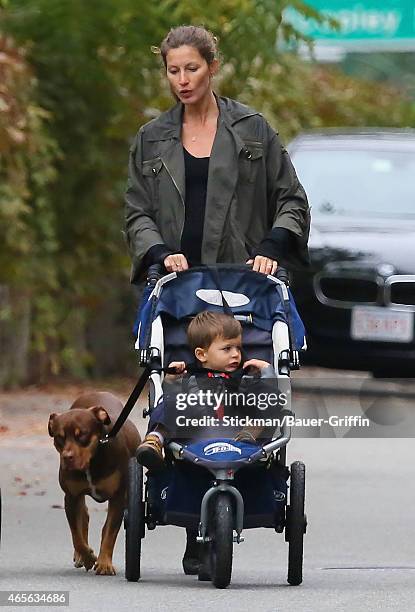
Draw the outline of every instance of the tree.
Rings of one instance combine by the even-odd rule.
[[[26,181],[14,181],[9,173],[5,181],[12,201],[16,196],[20,203],[13,210],[13,226],[6,224],[0,254],[8,270],[8,282],[14,285],[26,278],[33,279],[32,336],[37,353],[44,355],[42,371],[65,371],[85,375],[95,371],[99,352],[93,347],[91,328],[100,311],[105,320],[120,318],[133,304],[127,300],[129,259],[122,235],[122,197],[126,176],[128,143],[140,125],[172,103],[158,55],[151,54],[150,47],[159,44],[170,27],[183,23],[204,24],[219,37],[222,56],[222,72],[217,81],[217,90],[260,109],[286,140],[304,127],[319,127],[323,125],[406,124],[413,120],[413,107],[394,91],[349,78],[337,71],[316,66],[286,52],[288,44],[302,37],[284,18],[284,8],[293,6],[305,16],[320,16],[302,0],[211,0],[208,5],[200,0],[161,0],[157,3],[138,3],[134,0],[14,0],[2,12],[0,29],[14,36],[20,46],[27,48],[27,57],[37,81],[29,96],[34,96],[29,107],[33,122],[38,124],[36,156],[27,155],[28,172]],[[124,295],[117,315],[107,313],[107,302],[117,303],[118,292]],[[128,341],[125,337],[125,350],[113,363],[114,370],[127,359]],[[21,82],[15,87],[24,93],[26,86]],[[18,158],[17,143],[13,155],[14,164]],[[23,238],[16,241],[13,237],[16,232]],[[30,234],[30,255],[27,251]],[[23,252],[16,252],[15,243]]]
[[[39,293],[31,300],[31,287],[38,286],[41,293],[49,291],[56,283],[51,258],[56,247],[53,229],[53,217],[47,193],[47,186],[56,178],[52,162],[57,153],[56,145],[48,135],[46,129],[47,114],[35,101],[37,82],[21,48],[17,47],[11,38],[3,35],[0,39],[0,261],[0,336],[2,347],[2,362],[0,366],[0,384],[6,381],[13,383],[26,376],[29,332],[30,303],[36,304]]]

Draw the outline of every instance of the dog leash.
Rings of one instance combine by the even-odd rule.
[[[136,403],[151,373],[155,369],[146,366],[142,374],[136,384],[131,394],[112,428],[104,437],[100,439],[100,444],[105,444],[109,442],[111,438],[115,437],[125,422]]]
[[[146,366],[121,412],[111,430],[100,439],[100,444],[107,444],[112,438],[116,436],[127,419],[135,405],[144,388],[146,383],[152,372],[163,372],[169,374],[177,374],[176,368],[156,366]],[[226,378],[240,378],[241,374],[239,373],[225,373],[221,371],[198,367],[191,364],[185,367],[188,373],[193,374],[199,373],[216,375],[226,374]]]
[[[155,371],[169,373],[176,373],[175,368],[166,368],[150,366],[146,366],[142,374],[136,384],[131,394],[111,430],[100,439],[100,444],[105,444],[109,442],[111,438],[115,437],[118,433],[130,414],[143,390],[147,381],[149,378],[151,373]]]

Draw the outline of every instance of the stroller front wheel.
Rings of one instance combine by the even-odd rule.
[[[210,545],[210,564],[212,580],[215,587],[220,588],[226,588],[229,584],[231,580],[233,551],[233,509],[230,496],[227,493],[219,492],[213,502],[214,506],[212,525],[212,529],[209,529],[209,534],[212,539]]]

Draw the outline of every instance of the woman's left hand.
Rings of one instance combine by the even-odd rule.
[[[249,264],[253,264],[253,270],[261,273],[273,275],[277,269],[278,265],[278,262],[264,256],[257,255],[254,260],[252,258],[245,263]]]

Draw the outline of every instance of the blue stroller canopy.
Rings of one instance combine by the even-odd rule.
[[[283,284],[268,276],[239,267],[223,266],[213,268],[205,267],[193,268],[178,274],[174,273],[166,276],[159,281],[150,296],[142,295],[145,302],[142,306],[139,319],[139,348],[147,348],[152,322],[160,315],[166,314],[178,320],[189,318],[204,310],[223,312],[228,305],[234,315],[247,316],[254,326],[260,329],[271,332],[274,324],[278,320],[286,322],[289,327],[293,350],[305,349],[305,330],[297,310],[291,293]]]

